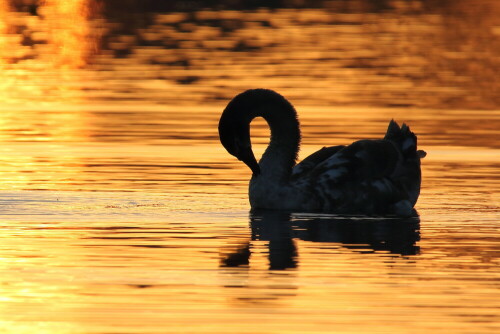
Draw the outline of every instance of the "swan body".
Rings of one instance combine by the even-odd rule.
[[[390,122],[385,138],[377,140],[360,140],[346,146],[324,147],[296,165],[296,161],[300,143],[300,127],[295,109],[283,96],[271,90],[263,89],[252,89],[237,95],[227,106],[223,112],[219,124],[219,135],[221,142],[228,152],[244,162],[253,172],[249,187],[249,198],[252,209],[271,209],[292,211],[352,214],[393,214],[401,216],[411,215],[419,195],[421,182],[420,159],[425,156],[425,151],[417,151],[417,138],[404,123],[400,128],[394,120]],[[269,145],[258,163],[252,151],[250,136],[250,123],[254,117],[263,117],[270,127],[271,137]]]

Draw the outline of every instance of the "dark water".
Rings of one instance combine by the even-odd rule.
[[[0,252],[0,328],[2,333],[280,333],[388,333],[494,333],[499,330],[500,104],[498,98],[500,5],[495,1],[353,1],[272,2],[273,8],[262,8],[258,3],[164,2],[63,1],[47,0],[43,3],[0,1]],[[416,208],[421,216],[405,219],[258,212],[250,213],[247,198],[248,169],[226,153],[217,140],[217,121],[229,99],[246,88],[271,87],[289,98],[298,110],[303,132],[302,158],[325,145],[345,144],[361,138],[381,138],[390,119],[407,122],[419,136],[419,145],[429,153],[423,161],[423,190]],[[257,155],[263,152],[269,134],[264,121],[256,120],[251,128]]]

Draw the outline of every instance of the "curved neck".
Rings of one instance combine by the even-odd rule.
[[[270,143],[259,162],[261,173],[261,177],[268,178],[274,182],[281,182],[289,179],[293,166],[295,165],[300,144],[300,130],[299,123],[296,112],[292,105],[281,96],[272,95],[270,99],[265,103],[260,104],[258,108],[254,109],[253,117],[263,117],[269,125],[271,134]]]

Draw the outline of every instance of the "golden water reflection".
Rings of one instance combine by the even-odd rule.
[[[56,110],[43,112],[24,110],[4,110],[0,119],[1,162],[0,177],[4,189],[47,190],[134,190],[199,192],[199,185],[222,186],[216,192],[233,192],[236,184],[239,192],[245,193],[248,174],[247,168],[225,152],[219,143],[216,129],[221,108],[207,107],[145,106],[141,108],[128,108],[122,112],[114,109],[102,111],[91,108],[87,110]],[[424,190],[444,186],[454,188],[468,186],[477,189],[498,189],[499,142],[496,129],[500,128],[500,115],[497,111],[477,112],[473,116],[457,111],[441,112],[439,116],[433,116],[434,110],[381,109],[373,108],[301,108],[297,105],[301,119],[304,143],[300,155],[301,159],[325,145],[339,145],[363,138],[381,138],[391,118],[408,122],[419,136],[419,145],[430,153],[423,164],[424,176],[434,181],[424,181]],[[264,121],[258,120],[251,126],[256,155],[261,155],[268,140],[269,131]],[[454,181],[463,178],[459,184]]]
[[[491,109],[499,108],[497,79],[499,64],[498,22],[499,4],[491,0],[467,0],[442,3],[415,1],[409,6],[400,1],[388,1],[383,11],[373,6],[350,7],[342,1],[325,2],[324,8],[227,10],[197,10],[185,12],[150,12],[130,2],[117,6],[113,1],[81,0],[62,1],[48,0],[31,5],[30,10],[19,10],[18,1],[3,1],[0,7],[0,62],[3,74],[0,100],[11,103],[92,103],[105,101],[138,102],[157,102],[169,104],[216,104],[249,87],[263,86],[281,91],[295,100],[311,105],[359,105]],[[378,3],[369,1],[354,1],[358,3]]]
[[[494,1],[328,1],[325,8],[167,11],[145,12],[131,2],[77,0],[49,1],[0,1],[0,268],[0,333],[155,333],[204,332],[208,333],[413,332],[493,333],[498,331],[498,293],[500,193],[500,110],[498,100],[498,3]],[[218,117],[230,98],[241,90],[258,86],[276,89],[291,100],[299,112],[303,135],[302,158],[325,145],[345,144],[361,138],[381,138],[390,119],[407,122],[418,135],[420,147],[429,153],[422,163],[423,177],[422,193],[416,207],[420,216],[407,220],[323,215],[248,213],[247,185],[250,171],[222,148],[217,135]],[[258,155],[264,151],[270,133],[263,119],[252,123],[253,144]],[[176,7],[181,2],[161,2]]]
[[[495,243],[498,237],[494,221],[481,220],[481,232],[474,232],[478,227],[476,222],[457,221],[455,230],[445,216],[429,214],[427,209],[420,227],[423,239],[419,241],[418,220],[409,221],[392,230],[396,221],[386,221],[379,225],[376,219],[355,219],[294,215],[290,218],[252,214],[246,222],[241,214],[233,217],[226,211],[223,215],[182,213],[169,210],[159,217],[157,207],[151,205],[129,223],[118,220],[111,224],[103,215],[100,221],[45,222],[36,224],[2,222],[0,278],[1,304],[2,324],[13,331],[36,331],[40,327],[47,332],[67,333],[77,330],[87,332],[126,331],[132,329],[140,332],[187,331],[220,332],[220,326],[233,332],[268,332],[277,326],[286,331],[354,332],[365,331],[374,326],[381,331],[397,331],[411,324],[416,332],[430,329],[449,328],[458,333],[493,329],[498,305],[496,281],[498,264]],[[228,259],[228,249],[238,250],[249,263]],[[99,201],[111,201],[100,195],[95,195]],[[191,206],[200,200],[191,198]],[[481,217],[470,212],[469,218]],[[158,201],[160,197],[152,197],[148,200]],[[116,202],[123,195],[114,195]],[[42,200],[34,195],[32,201]],[[193,316],[201,322],[192,322]],[[62,194],[60,200],[68,200]]]

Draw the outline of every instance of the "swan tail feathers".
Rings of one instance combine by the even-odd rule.
[[[426,156],[426,152],[422,150],[417,150],[417,137],[404,122],[401,127],[392,119],[389,124],[387,132],[384,139],[389,140],[397,144],[401,151],[405,157],[413,156],[417,155],[420,159]]]

